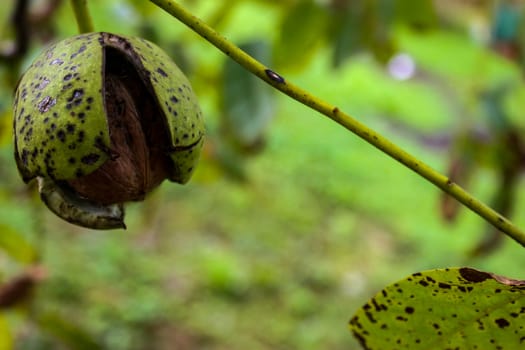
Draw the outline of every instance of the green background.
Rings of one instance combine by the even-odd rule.
[[[88,0],[96,30],[144,36],[165,49],[187,74],[202,105],[208,135],[201,162],[192,180],[185,187],[167,182],[141,202],[127,205],[127,231],[98,232],[75,227],[56,218],[40,203],[34,184],[27,187],[18,176],[12,153],[12,94],[18,77],[44,45],[44,38],[63,38],[78,33],[69,1],[64,1],[32,38],[29,53],[14,63],[0,62],[0,255],[0,277],[6,282],[35,263],[47,270],[47,277],[37,285],[31,298],[15,307],[3,309],[0,319],[0,349],[45,349],[143,349],[359,349],[346,325],[355,311],[384,286],[417,271],[450,266],[469,266],[514,278],[523,278],[524,255],[521,246],[507,238],[496,251],[475,258],[469,255],[488,229],[478,216],[462,209],[454,223],[445,222],[440,211],[441,194],[436,188],[331,121],[258,82],[246,82],[235,68],[225,68],[228,58],[200,37],[147,1]],[[500,107],[515,131],[523,128],[523,88],[519,64],[498,56],[473,34],[475,28],[489,33],[494,14],[491,7],[473,7],[457,1],[454,9],[438,5],[439,20],[432,11],[405,5],[411,1],[399,1],[399,13],[388,12],[384,1],[358,1],[372,13],[396,16],[386,30],[389,46],[371,35],[369,27],[379,28],[377,19],[334,22],[340,13],[326,8],[340,2],[274,1],[180,1],[236,44],[263,42],[261,59],[288,79],[346,111],[445,174],[452,155],[466,153],[476,165],[467,189],[489,203],[497,191],[498,148],[493,141],[484,147],[461,143],[467,130],[493,131],[480,100],[481,92],[508,85],[512,87]],[[397,51],[409,54],[417,63],[418,75],[407,81],[394,80],[385,68],[389,56]],[[517,182],[512,220],[525,227],[523,180]],[[8,20],[13,0],[0,4],[0,35],[6,42],[14,35]],[[232,112],[232,103],[241,103],[240,112]],[[234,90],[240,82],[254,88]]]

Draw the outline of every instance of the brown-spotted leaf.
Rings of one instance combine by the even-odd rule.
[[[380,350],[407,349],[525,349],[525,281],[519,281],[469,268],[452,268],[426,271],[414,274],[385,288],[358,310],[350,321],[350,329],[365,349],[376,349]]]

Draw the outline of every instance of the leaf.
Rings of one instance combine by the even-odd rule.
[[[272,89],[262,82],[256,77],[248,72],[232,60],[227,60],[224,67],[222,107],[223,127],[228,139],[235,145],[244,150],[248,150],[257,146],[260,142],[266,129],[274,114],[274,109],[275,101]],[[263,41],[255,41],[239,46],[245,51],[262,62],[269,61],[270,55],[270,49],[268,44]]]
[[[450,180],[466,188],[469,186],[473,173],[476,169],[477,165],[469,153],[455,151],[452,156],[449,162],[448,169],[446,173]],[[444,192],[440,196],[440,205],[441,215],[446,221],[451,222],[455,221],[462,206],[456,199]],[[462,137],[457,139],[461,141],[466,137]],[[461,145],[465,142],[456,142]]]
[[[4,112],[0,112],[0,146],[4,147],[7,144],[12,142],[12,115],[11,111],[8,109]],[[0,111],[2,111],[3,107],[0,102]]]
[[[523,15],[517,4],[505,3],[499,3],[496,7],[492,31],[493,39],[497,42],[501,41],[505,42],[509,42],[517,39],[519,32],[520,23],[522,20]]]
[[[332,35],[333,47],[333,54],[332,58],[334,67],[338,67],[343,63],[345,59],[358,52],[365,49],[365,40],[364,36],[372,29],[371,21],[367,20],[369,17],[366,4],[362,2],[349,2],[348,8],[340,10],[334,14],[332,23],[333,29]]]
[[[9,350],[14,348],[13,339],[13,337],[7,320],[3,313],[0,313],[0,350]]]
[[[305,0],[303,1],[297,1],[295,6],[291,7],[286,14],[280,28],[280,33],[275,44],[275,53],[274,51],[275,64],[278,69],[295,69],[300,68],[309,61],[316,52],[317,45],[320,43],[325,34],[329,20],[328,12],[316,2],[312,0]]]
[[[518,349],[525,348],[525,281],[511,280],[503,277],[469,268],[455,268],[432,270],[414,274],[405,279],[386,287],[361,308],[350,321],[350,328],[365,349],[459,349]]]
[[[42,267],[36,265],[26,271],[4,282],[0,287],[0,309],[6,309],[21,305],[31,298],[32,295],[35,288],[36,283],[40,282],[46,275],[46,270]]]
[[[215,157],[213,158],[223,173],[230,179],[234,180],[238,182],[244,182],[248,180],[248,176],[246,172],[245,161],[243,157],[239,155],[239,153],[228,144],[221,142],[221,140],[217,140],[216,145]]]
[[[397,21],[405,23],[416,29],[426,29],[434,27],[438,24],[436,12],[434,6],[434,2],[431,0],[420,0],[416,1],[410,0],[395,0],[395,16]]]
[[[13,228],[6,225],[0,224],[0,249],[2,249],[12,258],[24,263],[30,263],[34,261],[37,255],[35,248],[29,243],[23,235]]]
[[[38,314],[37,321],[41,329],[52,335],[66,345],[67,345],[68,349],[75,350],[91,350],[102,349],[102,346],[95,341],[93,337],[70,320],[63,318],[57,313],[49,312],[48,313]]]
[[[396,50],[391,37],[391,30],[393,19],[393,13],[394,7],[391,1],[382,0],[377,3],[373,2],[347,2],[341,9],[337,9],[332,17],[331,22],[332,29],[331,38],[333,42],[333,63],[334,67],[339,67],[347,58],[356,53],[362,51],[368,51],[380,62],[386,62],[393,54]]]

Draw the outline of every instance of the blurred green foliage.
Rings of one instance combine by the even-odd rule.
[[[473,254],[487,228],[479,218],[450,204],[430,185],[344,130],[244,74],[215,48],[147,1],[89,0],[96,30],[143,36],[164,48],[187,73],[201,101],[209,133],[202,160],[193,181],[184,187],[166,183],[142,203],[129,205],[127,232],[94,232],[69,225],[52,216],[38,200],[35,186],[21,183],[12,156],[11,97],[19,75],[47,41],[77,34],[69,1],[38,0],[30,2],[28,51],[18,57],[0,60],[0,275],[5,285],[35,265],[47,270],[47,277],[34,280],[32,298],[20,300],[0,314],[0,349],[286,349],[358,349],[358,344],[345,327],[351,314],[384,285],[415,271],[446,266],[470,265],[519,279],[525,259],[520,247],[507,239],[492,253]],[[506,17],[489,1],[381,1],[239,0],[233,1],[189,0],[181,2],[234,42],[251,45],[265,64],[373,127],[444,173],[458,162],[468,165],[468,173],[455,174],[480,198],[491,202],[502,190],[500,159],[510,156],[516,169],[512,183],[513,204],[509,213],[518,225],[524,226],[525,197],[515,145],[507,148],[502,135],[521,135],[524,124],[521,107],[525,91],[522,80],[520,20],[514,38],[504,26],[493,32],[495,18]],[[0,51],[8,54],[17,30],[8,20],[16,0],[0,3]],[[416,70],[405,80],[394,79],[394,72],[409,69],[412,61]],[[494,118],[506,121],[505,130],[494,134]],[[396,67],[393,63],[400,53],[411,59]],[[521,14],[521,1],[514,2],[515,12]],[[505,91],[499,100],[489,100],[500,91]]]

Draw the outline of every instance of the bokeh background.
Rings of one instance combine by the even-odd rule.
[[[207,138],[201,162],[191,183],[182,186],[166,182],[143,202],[127,205],[127,230],[100,232],[75,227],[58,219],[39,201],[36,186],[23,184],[13,160],[11,99],[19,76],[46,43],[78,33],[69,0],[5,0],[0,3],[0,319],[0,349],[359,349],[346,324],[354,312],[381,288],[417,271],[449,266],[469,266],[523,280],[524,249],[439,192],[436,188],[339,126],[251,77],[206,41],[146,0],[88,0],[96,30],[145,37],[165,49],[188,75],[201,102],[207,126]],[[231,40],[292,81],[346,111],[462,185],[525,228],[525,193],[521,173],[525,151],[522,139],[525,119],[523,1],[427,0],[278,0],[179,1]],[[13,16],[24,3],[28,7],[24,16]]]

